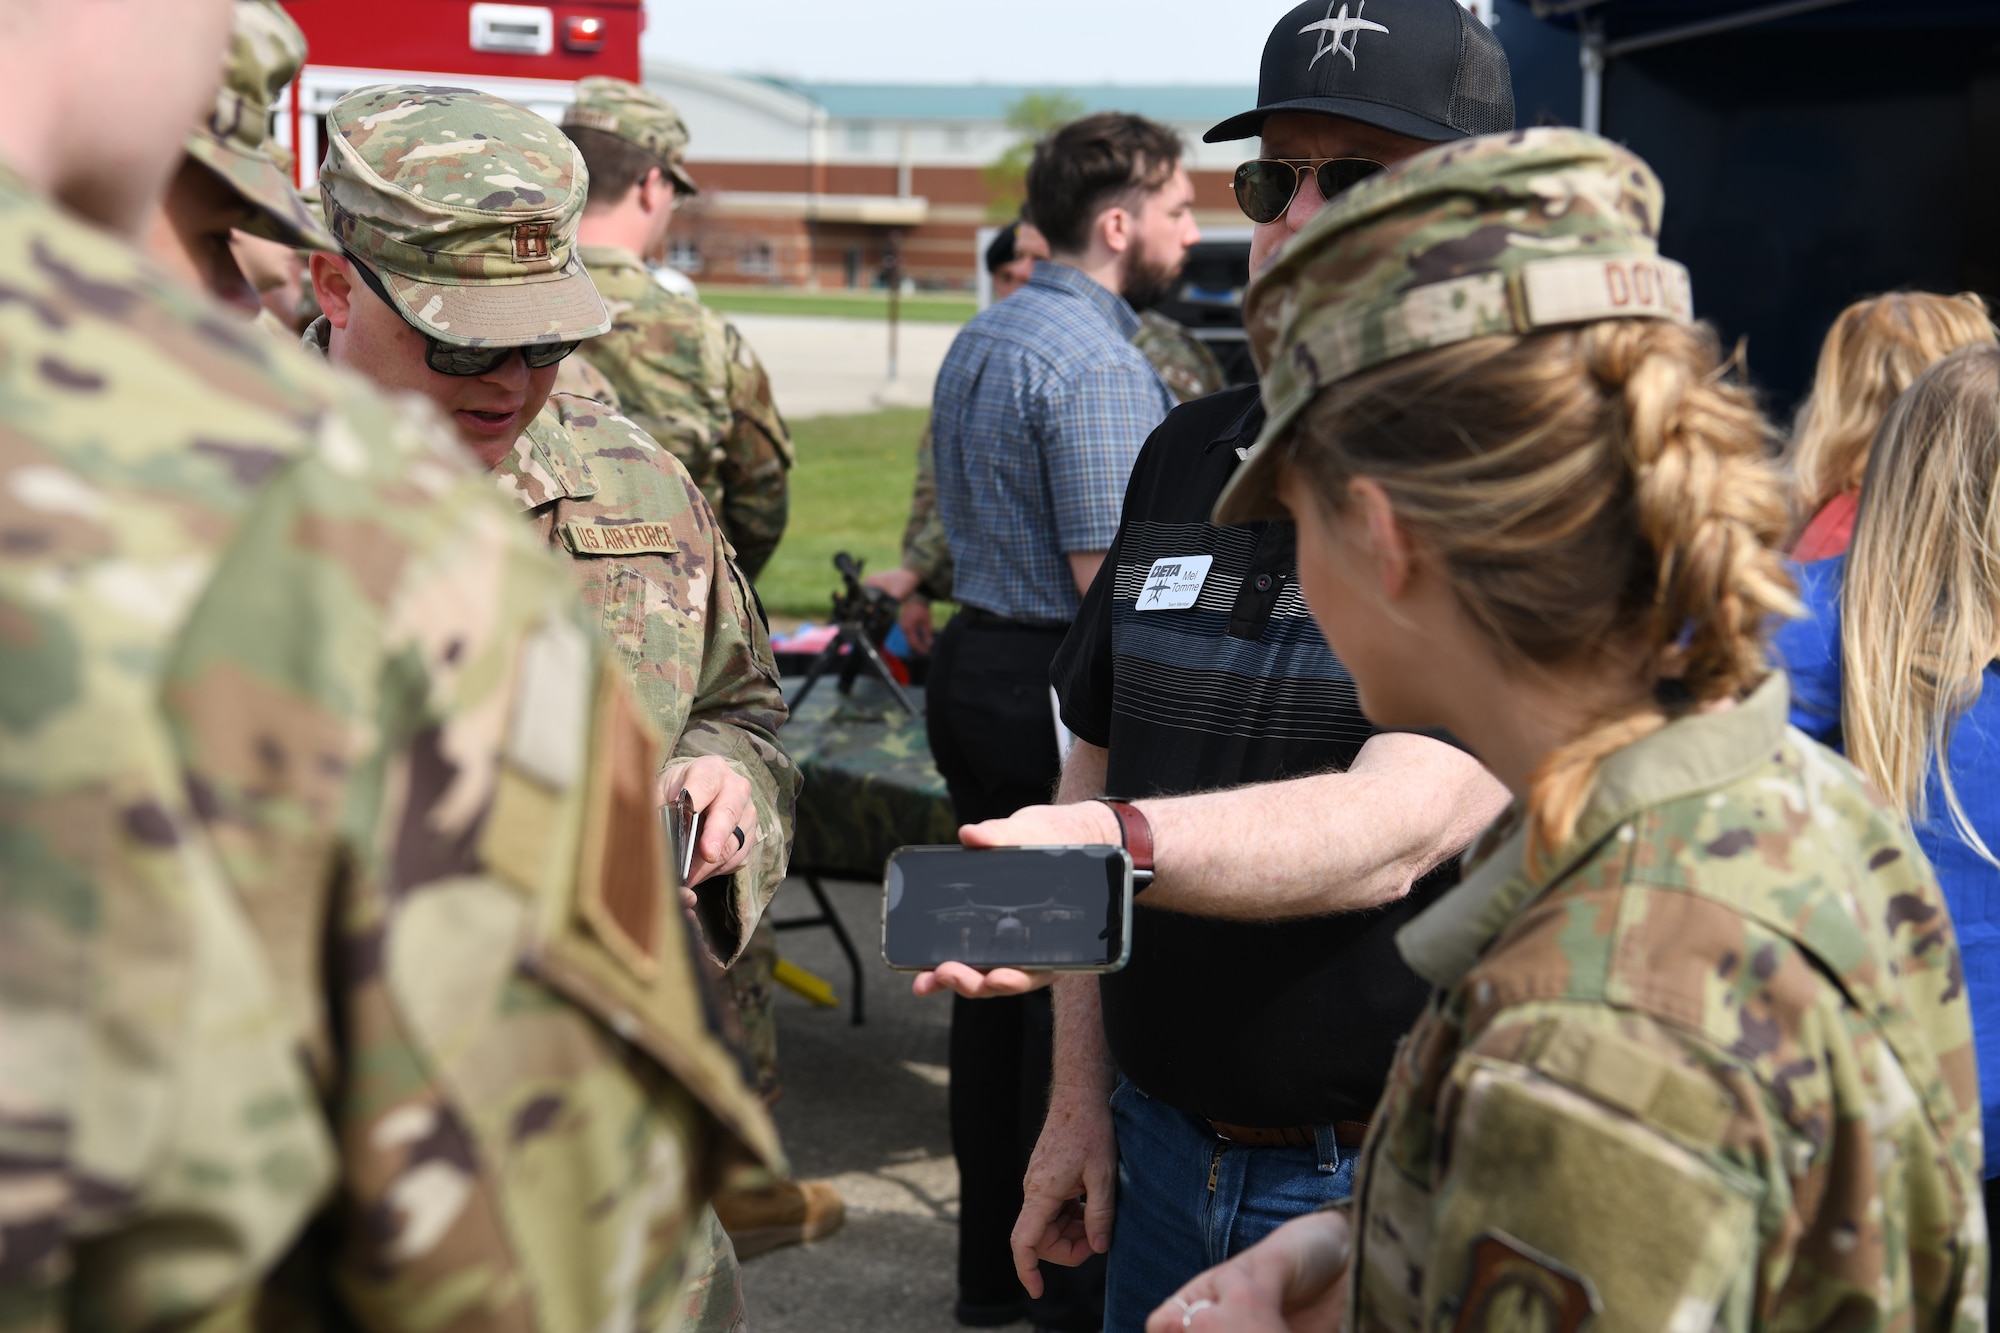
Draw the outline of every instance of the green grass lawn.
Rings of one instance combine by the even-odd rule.
[[[886,320],[888,304],[886,292],[845,289],[819,292],[703,286],[700,290],[701,301],[714,309],[725,312],[782,315],[830,316]],[[967,294],[918,293],[901,298],[899,319],[913,322],[964,323],[978,311],[975,299]]]
[[[839,578],[832,564],[833,554],[844,549],[865,563],[865,573],[896,566],[914,478],[917,445],[927,420],[927,408],[885,410],[863,415],[813,417],[790,422],[799,460],[791,475],[789,524],[778,549],[757,580],[758,593],[770,614],[826,623]]]

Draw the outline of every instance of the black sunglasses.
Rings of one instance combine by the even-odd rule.
[[[1257,159],[1240,164],[1233,177],[1233,189],[1240,209],[1257,224],[1268,224],[1283,216],[1298,191],[1302,176],[1309,171],[1315,174],[1322,198],[1329,200],[1364,179],[1385,170],[1383,163],[1361,158],[1317,159]]]
[[[390,296],[380,278],[369,266],[347,252],[346,257],[362,277],[365,284],[393,311],[426,340],[426,365],[435,372],[455,377],[472,377],[491,373],[503,365],[519,350],[528,368],[541,369],[557,364],[576,350],[581,341],[499,346],[468,347],[440,342],[407,317]]]

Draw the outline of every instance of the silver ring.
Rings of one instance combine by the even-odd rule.
[[[1213,1307],[1215,1303],[1207,1299],[1199,1299],[1191,1304],[1177,1296],[1175,1300],[1183,1310],[1182,1329],[1191,1329],[1193,1316],[1199,1312]]]

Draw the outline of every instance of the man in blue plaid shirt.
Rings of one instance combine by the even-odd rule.
[[[1103,112],[1068,125],[1038,145],[1027,175],[1027,210],[1053,251],[1019,292],[978,315],[957,337],[939,373],[932,415],[939,510],[953,557],[960,610],[937,640],[929,681],[928,726],[931,746],[962,823],[1001,817],[1049,799],[1059,770],[1048,668],[1117,530],[1128,476],[1143,443],[1177,401],[1132,341],[1142,309],[1167,293],[1198,233],[1192,217],[1193,190],[1174,132],[1137,116]],[[1046,991],[1005,1000],[954,1001],[950,1087],[953,1140],[961,1177],[958,1320],[973,1327],[1006,1324],[1026,1315],[1042,1328],[1096,1330],[1102,1320],[1102,1264],[1043,1268],[1045,1295],[1030,1303],[1014,1271],[1008,1239],[1022,1202],[1021,1179],[1047,1103],[1052,1020]]]

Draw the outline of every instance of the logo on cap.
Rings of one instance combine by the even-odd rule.
[[[517,224],[514,229],[514,254],[518,261],[542,260],[550,258],[550,241],[554,224],[548,221]]]
[[[1323,20],[1308,25],[1300,30],[1300,35],[1320,31],[1319,44],[1308,65],[1309,71],[1319,59],[1330,52],[1346,56],[1352,69],[1357,69],[1355,43],[1361,32],[1377,32],[1387,35],[1390,30],[1377,22],[1364,20],[1365,0],[1359,0],[1353,18],[1349,17],[1347,4],[1342,3],[1336,16],[1333,8],[1334,0],[1328,0],[1327,15]]]

